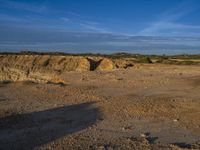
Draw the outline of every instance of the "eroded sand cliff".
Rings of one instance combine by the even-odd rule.
[[[59,75],[66,72],[73,71],[83,71],[106,70],[119,69],[131,67],[133,66],[133,62],[126,60],[119,59],[117,60],[99,57],[94,57],[72,56],[63,56],[41,55],[0,55],[0,81],[26,81],[26,80],[43,83],[51,82],[54,83],[61,83],[65,82],[61,80],[58,76]]]

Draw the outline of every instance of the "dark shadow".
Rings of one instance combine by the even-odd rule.
[[[16,114],[5,117],[0,119],[0,149],[32,149],[41,146],[57,139],[82,130],[96,123],[100,117],[100,113],[99,109],[94,106],[93,103],[82,103],[84,104],[79,104],[61,107],[37,112],[33,112],[25,114]]]
[[[127,66],[123,67],[126,69],[130,67],[133,67],[134,65],[130,63],[128,64],[125,65]]]
[[[148,140],[149,144],[155,144],[155,143],[158,138],[159,137],[147,137],[146,140]]]
[[[147,137],[145,138],[149,143],[150,144],[155,144],[155,143],[158,138],[158,137],[151,136],[151,133],[150,132],[147,132],[143,134]]]
[[[90,71],[94,71],[99,65],[101,63],[102,59],[98,61],[92,60],[94,59],[87,58],[88,62],[89,60],[90,66]]]
[[[9,80],[3,80],[5,81],[0,81],[0,84],[8,84],[13,82]]]
[[[0,97],[0,103],[2,101],[6,101],[7,99],[3,97]]]
[[[52,85],[57,85],[61,87],[65,87],[67,85],[65,83],[61,82],[56,83],[49,81],[46,83]]]
[[[171,143],[174,145],[178,146],[180,148],[184,148],[191,149],[192,147],[192,145],[191,144],[183,143]]]

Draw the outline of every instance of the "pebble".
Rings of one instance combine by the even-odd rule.
[[[98,150],[104,150],[106,148],[104,146],[100,146],[99,145]]]
[[[145,138],[151,135],[149,134],[151,133],[147,132],[145,133],[141,133],[140,136],[141,137]]]
[[[178,122],[179,119],[174,119],[173,122]]]
[[[140,136],[141,137],[145,138],[147,136],[143,133],[141,133]]]

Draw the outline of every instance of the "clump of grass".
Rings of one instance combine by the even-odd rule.
[[[151,57],[140,57],[138,60],[139,63],[153,63],[151,59],[149,58]]]
[[[165,59],[161,58],[160,59],[156,61],[156,63],[169,64],[177,64],[178,62],[179,61],[168,59],[170,58]]]
[[[164,58],[160,58],[155,62],[157,63],[168,64],[183,65],[195,65],[200,64],[199,62],[197,62],[186,60],[179,61],[170,59],[169,58],[165,59]]]
[[[190,65],[199,64],[197,62],[189,61],[180,61],[179,64],[182,65]]]

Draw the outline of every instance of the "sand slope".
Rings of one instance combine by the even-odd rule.
[[[49,82],[57,83],[64,82],[57,76],[60,74],[71,71],[76,71],[81,72],[85,71],[104,70],[110,70],[120,68],[127,68],[128,66],[132,67],[133,63],[123,60],[118,60],[117,64],[116,62],[111,59],[99,57],[94,58],[90,57],[91,58],[80,56],[62,56],[42,55],[0,55],[0,81],[24,81],[28,80],[36,82],[44,83]],[[120,61],[124,63],[120,64]]]

